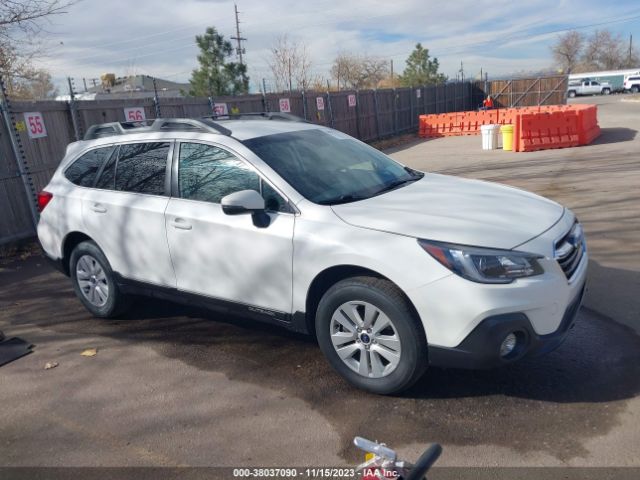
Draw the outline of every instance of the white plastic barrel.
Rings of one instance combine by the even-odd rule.
[[[482,150],[491,150],[498,149],[500,125],[491,124],[489,125],[483,125],[480,127],[481,131],[482,143]]]

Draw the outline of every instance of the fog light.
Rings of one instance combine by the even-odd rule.
[[[512,353],[517,343],[517,336],[513,333],[509,333],[505,338],[502,343],[500,347],[500,357],[507,357],[511,353]]]

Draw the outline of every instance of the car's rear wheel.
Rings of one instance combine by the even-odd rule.
[[[332,286],[321,299],[316,316],[316,333],[320,347],[334,369],[355,386],[379,394],[397,393],[413,385],[423,374],[427,365],[427,347],[425,334],[407,299],[397,287],[387,280],[371,277],[354,277],[339,282]]]
[[[611,90],[607,88],[605,88],[604,90],[603,88],[602,94],[605,95],[609,95],[611,92]]]
[[[105,256],[98,246],[93,241],[85,241],[77,245],[72,252],[70,260],[70,272],[74,289],[76,294],[86,308],[96,317],[108,318],[116,316],[124,312],[130,304],[130,299],[119,290],[112,270]]]

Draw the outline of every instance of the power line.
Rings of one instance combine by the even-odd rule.
[[[567,28],[553,30],[536,34],[517,34],[509,36],[501,40],[502,44],[514,40],[527,39],[531,40],[542,36],[574,30],[581,30],[610,24],[627,22],[640,18],[640,14],[629,17],[616,18],[611,20]],[[449,47],[437,52],[435,56],[440,57],[463,53],[465,52],[467,47],[471,47],[475,48],[486,45],[495,44],[495,39],[482,42],[473,42],[465,43]],[[133,57],[121,57],[123,58],[108,61],[108,64],[115,64],[124,63],[165,53],[177,51],[194,46],[192,42],[172,48],[154,51]],[[151,43],[140,47],[135,47],[128,50],[148,49],[149,45],[178,40],[174,38]],[[158,33],[137,38],[149,38],[192,27],[191,26]],[[236,24],[236,37],[230,37],[237,40],[239,45],[247,39],[240,36],[239,26]],[[407,51],[405,51],[383,56],[389,58],[394,58],[407,55]],[[322,22],[318,23],[310,23],[305,26],[299,26],[295,29],[302,28],[308,28],[312,26],[319,26],[329,22]],[[362,18],[362,20],[389,16],[393,14],[387,14]],[[71,61],[97,57],[98,55],[88,57],[78,57],[70,59]],[[134,39],[128,40],[102,45],[107,46],[124,43]],[[334,62],[325,62],[323,63],[315,63],[314,66],[330,65]],[[83,62],[78,65],[90,65],[94,62]],[[541,22],[534,22],[531,26]],[[112,54],[122,53],[117,51]],[[104,57],[103,53],[100,57]]]

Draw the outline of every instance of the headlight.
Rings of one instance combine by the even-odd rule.
[[[542,274],[543,270],[537,260],[543,256],[530,253],[507,250],[500,250],[466,246],[422,240],[417,240],[421,247],[440,263],[458,275],[472,281],[483,283],[511,283],[515,279]]]

